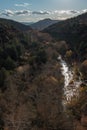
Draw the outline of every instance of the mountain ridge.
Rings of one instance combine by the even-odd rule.
[[[47,18],[42,20],[41,20],[37,22],[30,25],[32,29],[36,29],[39,30],[39,31],[44,29],[45,28],[46,28],[51,25],[55,23],[59,22],[59,20],[53,20],[49,18]]]

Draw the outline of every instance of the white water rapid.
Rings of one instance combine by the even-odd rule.
[[[61,72],[64,77],[64,97],[63,104],[65,104],[70,101],[71,101],[72,97],[75,97],[73,96],[78,97],[79,93],[79,88],[81,84],[81,82],[80,77],[78,81],[77,82],[74,78],[74,72],[68,67],[67,63],[63,60],[61,56],[59,56],[58,59],[60,61],[61,67]]]

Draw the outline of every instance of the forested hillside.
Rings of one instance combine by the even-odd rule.
[[[78,123],[76,124],[78,124],[76,129],[78,130],[79,129],[83,130],[87,129],[86,126],[85,128],[87,121],[86,123],[87,115],[86,116],[87,109],[87,89],[87,13],[82,14],[74,18],[69,19],[55,24],[51,26],[44,30],[42,31],[49,33],[54,39],[54,41],[62,41],[66,43],[68,45],[66,46],[64,45],[60,43],[59,42],[60,49],[59,51],[70,65],[75,69],[74,71],[77,75],[77,79],[80,75],[80,79],[82,83],[80,86],[79,91],[80,91],[80,95],[78,99],[73,98],[71,103],[69,103],[69,106],[68,106],[71,111],[72,114],[78,121],[79,119],[84,127],[84,128]],[[68,46],[68,50],[67,47],[67,46]],[[73,80],[71,83],[72,84]],[[82,115],[83,113],[83,117]]]
[[[30,30],[32,31],[25,32],[17,30],[17,28],[10,26],[7,25],[9,24],[0,24],[0,129],[6,130],[9,129],[9,130],[16,129],[14,130],[21,129],[40,129],[44,128],[47,129],[60,128],[60,122],[62,125],[62,123],[65,119],[62,112],[61,95],[62,97],[62,87],[63,83],[61,77],[59,67],[60,66],[57,61],[58,52],[54,50],[56,46],[51,44],[51,37],[47,34],[43,34],[39,32]],[[64,128],[64,126],[61,127]]]
[[[87,14],[84,14],[78,17],[64,21],[63,21],[48,28],[44,30],[44,33],[36,30],[33,30],[29,27],[23,25],[23,29],[21,24],[17,23],[17,27],[12,20],[11,22],[3,20],[5,22],[0,21],[0,130],[81,130],[86,130],[87,126],[87,70],[87,43],[86,45],[87,39],[86,34],[87,23],[86,18]],[[69,91],[73,89],[73,87],[75,91],[78,84],[78,94],[73,96],[71,91],[71,99],[70,101],[66,100],[66,90],[64,89],[64,85]],[[67,77],[74,77],[70,79],[67,85]],[[68,103],[64,103],[65,99]]]
[[[51,26],[44,30],[44,32],[48,32],[55,40],[62,40],[66,41],[70,48],[74,51],[75,55],[75,58],[76,56],[78,60],[85,60],[87,57],[87,13],[80,15],[74,18],[69,19],[64,21],[62,21]]]
[[[29,26],[27,26],[23,24],[12,20],[0,18],[0,26],[2,24],[3,25],[7,25],[5,26],[16,28],[18,30],[23,31],[27,31],[31,30],[31,27]]]

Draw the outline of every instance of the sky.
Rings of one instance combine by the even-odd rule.
[[[34,22],[47,18],[55,19],[60,20],[61,18],[61,20],[76,16],[82,13],[83,13],[87,12],[87,0],[2,0],[2,1],[0,0],[1,1],[0,4],[0,17],[3,18],[11,19],[16,21],[23,22]]]

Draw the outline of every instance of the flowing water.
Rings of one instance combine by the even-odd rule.
[[[63,60],[61,56],[59,56],[58,59],[60,61],[61,67],[61,72],[64,77],[64,97],[63,102],[64,106],[67,102],[71,101],[72,97],[75,97],[73,96],[78,97],[79,93],[79,88],[81,84],[81,82],[80,77],[78,81],[74,79],[74,72],[69,68],[67,63]]]

